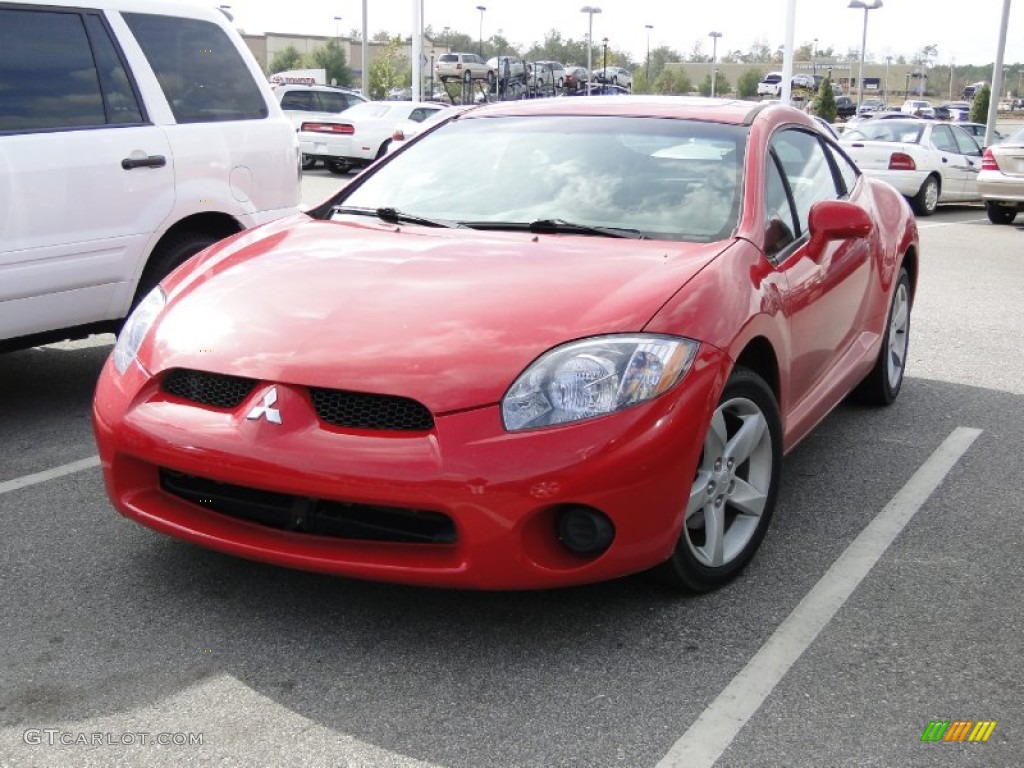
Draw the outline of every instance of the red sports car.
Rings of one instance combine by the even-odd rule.
[[[319,208],[218,242],[175,272],[139,304],[123,330],[98,383],[93,417],[108,493],[119,512],[158,531],[225,552],[280,565],[361,578],[439,586],[496,589],[542,588],[603,580],[653,568],[682,590],[709,591],[737,575],[764,538],[776,499],[782,457],[851,392],[878,405],[893,402],[902,384],[919,258],[916,224],[905,200],[890,186],[865,177],[808,116],[786,106],[676,98],[596,97],[497,103],[454,116],[380,161]]]

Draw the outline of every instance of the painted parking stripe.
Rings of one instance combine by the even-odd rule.
[[[98,455],[90,457],[42,471],[6,481],[0,482],[0,495],[26,487],[46,482],[50,480],[99,466],[100,462]]]
[[[953,431],[873,520],[849,546],[747,664],[689,728],[658,764],[657,768],[711,768],[788,671],[842,606],[899,534],[982,432],[977,429],[959,427]]]

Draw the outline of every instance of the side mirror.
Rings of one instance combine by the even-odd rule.
[[[810,236],[809,247],[809,255],[816,259],[828,242],[856,238],[866,238],[874,227],[871,218],[861,207],[847,201],[827,200],[816,203],[811,207],[808,218],[808,228]]]

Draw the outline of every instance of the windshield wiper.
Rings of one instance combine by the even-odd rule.
[[[527,231],[539,234],[570,234],[593,235],[614,238],[641,239],[647,239],[646,235],[635,229],[613,227],[595,226],[571,222],[563,219],[554,218],[552,219],[538,219],[528,223],[518,222],[485,221],[471,222],[462,222],[463,226],[476,229],[491,230]]]
[[[383,221],[395,224],[402,223],[442,228],[454,228],[462,225],[457,222],[445,221],[423,217],[401,211],[391,207],[368,208],[337,205],[332,208],[332,213],[336,213],[348,215],[356,215],[373,216]]]

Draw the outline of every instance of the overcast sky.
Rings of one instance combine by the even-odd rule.
[[[483,38],[498,33],[524,48],[542,41],[547,30],[558,29],[564,38],[585,39],[588,16],[579,10],[586,4],[601,7],[602,13],[593,17],[595,41],[608,37],[610,47],[629,51],[638,62],[644,59],[649,23],[651,48],[666,45],[688,55],[699,38],[706,53],[711,54],[710,31],[722,32],[718,50],[747,50],[760,39],[773,48],[784,43],[787,0],[506,0],[424,0],[424,23],[439,31],[446,27],[478,37],[481,15],[476,6],[487,6],[483,16]],[[1003,0],[885,0],[882,8],[868,12],[867,55],[881,62],[886,55],[911,57],[928,44],[938,45],[938,63],[983,64],[994,62]],[[341,16],[341,34],[361,26],[362,0],[223,0],[246,33],[286,32],[335,35],[335,16]],[[831,47],[841,54],[860,46],[865,11],[847,8],[849,0],[796,0],[795,45],[817,41],[820,49]],[[368,0],[370,35],[381,30],[408,36],[412,30],[413,0]],[[1024,62],[1024,8],[1011,8],[1004,63]]]

